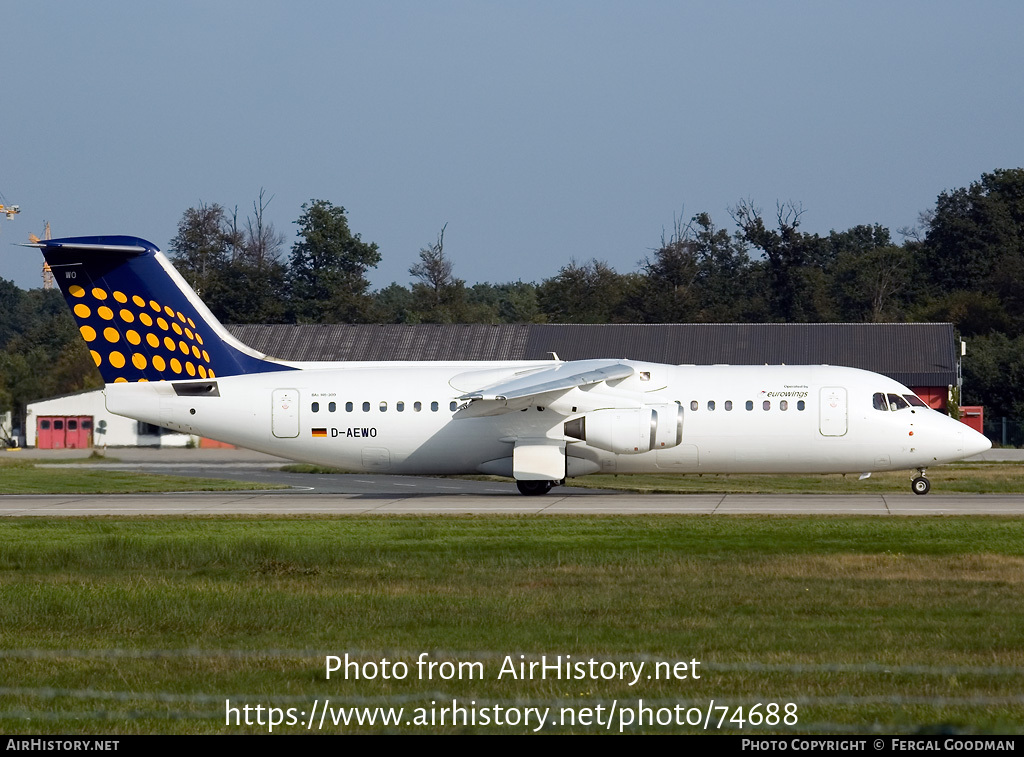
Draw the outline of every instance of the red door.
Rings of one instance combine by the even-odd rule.
[[[65,419],[65,446],[68,448],[81,449],[91,447],[91,440],[92,418],[88,416],[80,416],[78,417],[69,417]]]
[[[90,447],[92,442],[93,420],[92,416],[49,416],[37,418],[37,447],[41,449],[78,449]]]
[[[41,449],[53,449],[53,418],[47,417],[39,417],[37,420],[37,447]]]
[[[93,447],[93,416],[83,416],[80,420],[80,426],[82,437],[84,447]]]
[[[51,437],[52,443],[51,449],[61,449],[65,448],[65,427],[66,423],[64,417],[54,417],[52,420],[52,433]]]

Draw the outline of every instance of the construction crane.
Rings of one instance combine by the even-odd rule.
[[[20,207],[17,205],[8,205],[5,197],[1,191],[0,193],[0,214],[5,214],[8,220],[12,219],[16,214],[20,213]]]
[[[12,219],[16,214],[20,213],[20,207],[17,205],[8,205],[6,197],[0,191],[0,214],[5,214],[8,220]]]
[[[44,236],[41,238],[31,232],[29,235],[30,242],[34,244],[39,242],[43,240],[48,240],[52,239],[50,225],[48,221],[45,222]]]
[[[52,271],[48,263],[44,262],[42,271],[43,285],[43,289],[48,290],[54,288],[54,279]],[[47,240],[51,239],[51,231],[49,222],[46,220],[43,239]],[[30,242],[34,244],[41,241],[40,237],[30,232],[29,237]]]

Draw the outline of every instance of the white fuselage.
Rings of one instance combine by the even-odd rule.
[[[927,467],[967,457],[990,447],[984,437],[949,417],[924,407],[878,410],[871,401],[876,393],[910,395],[910,390],[887,377],[857,369],[825,366],[674,366],[624,361],[636,370],[628,378],[544,394],[482,414],[458,398],[467,392],[553,364],[549,362],[503,363],[388,363],[296,364],[303,369],[216,378],[216,394],[188,394],[188,385],[211,384],[203,381],[110,384],[106,388],[108,410],[136,419],[288,458],[352,470],[415,474],[460,474],[481,472],[513,475],[513,450],[528,439],[564,448],[566,476],[600,472],[812,472],[857,473]],[[595,410],[681,407],[681,436],[656,449],[618,453],[566,435],[566,421],[584,417],[597,429]]]

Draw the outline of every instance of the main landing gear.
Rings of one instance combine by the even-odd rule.
[[[926,495],[930,490],[930,481],[925,477],[926,469],[924,468],[919,468],[918,470],[919,476],[913,479],[911,485],[911,489],[915,495]]]
[[[521,494],[529,496],[536,496],[543,495],[549,492],[555,482],[548,480],[518,480],[516,483],[518,489]]]

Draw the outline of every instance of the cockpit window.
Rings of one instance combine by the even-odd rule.
[[[888,400],[891,410],[896,411],[903,409],[909,408],[909,403],[897,394],[888,394]]]
[[[914,394],[907,394],[901,395],[892,393],[888,394],[879,392],[873,394],[872,401],[874,409],[885,411],[896,411],[913,407],[929,407],[926,403]]]

